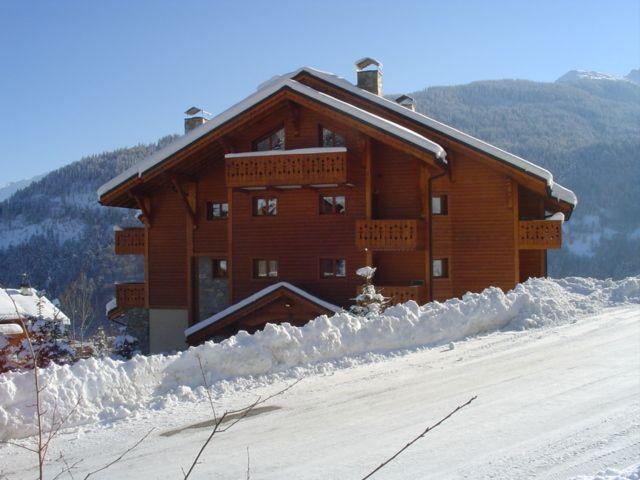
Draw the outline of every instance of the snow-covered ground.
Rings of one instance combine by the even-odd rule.
[[[409,331],[402,322],[372,322],[387,349],[375,349],[361,338],[361,346],[379,353],[366,353],[353,347],[359,335],[369,339],[367,327],[360,324],[349,337],[339,319],[333,318],[333,329],[327,326],[328,319],[299,333],[299,340],[324,325],[325,341],[335,346],[331,350],[316,337],[315,346],[322,351],[312,365],[290,358],[291,351],[275,331],[261,340],[265,353],[250,345],[264,372],[255,365],[245,366],[248,372],[224,375],[241,356],[237,352],[228,365],[213,363],[208,366],[217,410],[234,409],[281,389],[299,376],[304,379],[283,395],[273,398],[260,411],[214,439],[196,470],[195,478],[245,478],[249,446],[252,478],[271,479],[293,478],[358,479],[423,429],[475,394],[478,399],[416,444],[374,478],[399,479],[444,478],[607,478],[635,478],[640,460],[640,310],[637,278],[624,282],[596,283],[580,279],[541,281],[520,287],[520,294],[499,295],[492,291],[449,304],[421,307],[413,317],[414,329],[442,333],[434,342],[426,342],[420,334],[405,341],[405,351],[391,342],[395,334],[406,338]],[[112,377],[111,394],[136,395],[142,409],[125,408],[119,421],[108,413],[102,423],[89,415],[57,439],[51,451],[50,477],[64,466],[57,458],[62,450],[69,464],[82,460],[73,474],[77,477],[111,460],[154,426],[151,436],[122,461],[95,478],[180,478],[180,468],[188,466],[211,429],[194,425],[211,419],[210,407],[192,370],[192,378],[183,377],[192,368],[190,356],[200,352],[204,361],[224,362],[208,346],[174,357],[152,357],[146,361],[158,368],[143,370],[158,375],[152,389],[142,377],[138,394],[115,369],[101,364]],[[34,454],[7,445],[0,447],[0,470],[9,478],[32,478]],[[14,426],[7,416],[20,415],[24,406],[9,404],[6,380],[0,396],[5,433]],[[449,343],[454,330],[444,323],[428,323],[423,315],[452,322],[458,330],[473,334],[501,325],[502,330]],[[281,369],[273,367],[274,338],[280,338]],[[85,377],[86,386],[94,389],[88,410],[98,405],[96,385]],[[312,347],[301,342],[308,361]],[[168,375],[176,385],[167,390]],[[486,323],[489,317],[500,318],[498,323]],[[21,379],[8,377],[15,386]],[[66,390],[60,388],[61,405]]]

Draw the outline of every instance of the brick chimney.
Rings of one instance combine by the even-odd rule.
[[[184,120],[184,124],[185,134],[198,127],[204,124],[208,121],[207,117],[209,113],[200,108],[193,106],[184,112],[187,116]]]
[[[382,63],[370,57],[366,57],[355,62],[357,77],[357,86],[362,89],[366,90],[379,96],[382,96]]]
[[[414,111],[416,110],[416,106],[415,99],[407,95],[402,95],[395,99],[396,102],[402,106],[411,110]]]

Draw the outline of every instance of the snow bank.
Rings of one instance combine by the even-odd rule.
[[[372,352],[385,353],[401,349],[447,344],[480,333],[501,329],[519,329],[559,325],[575,321],[579,316],[598,312],[601,308],[631,302],[640,304],[640,277],[630,277],[620,281],[570,278],[560,280],[532,279],[506,294],[497,288],[489,288],[478,294],[467,294],[463,298],[431,303],[421,306],[412,301],[388,308],[383,314],[360,317],[345,312],[319,317],[302,327],[294,327],[288,324],[270,325],[253,335],[242,332],[220,344],[208,343],[171,356],[138,356],[126,362],[107,359],[88,359],[69,366],[51,366],[41,371],[42,383],[47,386],[42,400],[51,407],[55,400],[59,412],[68,412],[80,400],[79,406],[69,420],[69,426],[99,421],[110,421],[129,416],[142,409],[168,407],[172,402],[204,398],[205,394],[197,358],[201,358],[210,383],[216,391],[223,391],[231,379],[249,386],[255,378],[306,365],[309,370],[323,362],[334,362]],[[0,374],[0,440],[25,436],[34,433],[33,377],[30,372]],[[302,368],[290,374],[303,375]]]

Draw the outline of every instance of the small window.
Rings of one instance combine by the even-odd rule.
[[[274,278],[278,276],[278,264],[277,260],[255,259],[254,261],[253,268],[254,278]]]
[[[253,201],[253,216],[273,216],[277,215],[277,198],[274,197],[270,198],[259,197],[255,197]]]
[[[253,150],[258,151],[285,150],[285,131],[284,127],[280,127],[279,129],[253,142]]]
[[[344,137],[322,126],[319,126],[320,136],[320,145],[323,147],[345,147],[345,142]]]
[[[432,196],[432,215],[448,215],[448,199],[447,195]]]
[[[212,274],[213,278],[227,278],[228,276],[227,259],[212,259]]]
[[[207,220],[210,220],[222,218],[227,218],[229,211],[228,207],[228,203],[207,202]]]
[[[346,196],[320,196],[320,214],[344,214],[346,210]]]
[[[432,272],[434,278],[448,278],[449,273],[448,270],[448,259],[444,258],[445,259],[433,259]]]
[[[346,263],[345,259],[320,259],[320,273],[322,278],[346,277]]]

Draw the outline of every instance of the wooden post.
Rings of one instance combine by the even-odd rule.
[[[371,138],[366,136],[364,148],[365,164],[365,214],[367,220],[372,220],[372,178],[372,151]],[[365,262],[367,266],[373,266],[373,255],[371,250],[367,248],[365,252]]]
[[[513,179],[509,178],[508,181],[508,204],[513,213],[514,229],[513,227],[514,235],[513,241],[514,249],[514,269],[515,281],[514,286],[519,283],[520,279],[519,250],[519,205],[518,184]]]
[[[234,303],[233,274],[233,250],[232,246],[233,220],[233,188],[228,188],[227,191],[228,213],[227,222],[227,275],[228,289],[229,303],[230,305]]]

